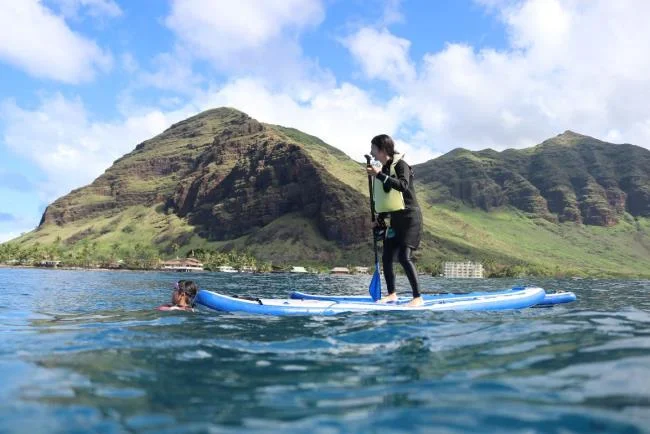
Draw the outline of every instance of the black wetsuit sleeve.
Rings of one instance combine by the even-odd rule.
[[[395,165],[395,170],[396,176],[394,177],[390,176],[383,171],[377,177],[378,181],[383,183],[384,192],[388,192],[392,189],[402,192],[408,191],[409,186],[410,168],[407,163],[400,159]]]

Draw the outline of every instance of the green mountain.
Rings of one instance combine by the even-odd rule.
[[[159,135],[136,146],[135,150],[118,160],[90,185],[77,189],[48,206],[37,229],[15,240],[22,246],[51,246],[113,259],[129,254],[173,256],[197,249],[246,250],[262,260],[278,263],[370,265],[372,260],[366,176],[362,166],[337,149],[295,129],[260,123],[235,109],[223,108],[209,110],[174,125]],[[650,275],[650,151],[630,145],[615,145],[567,132],[532,149],[470,152],[460,148],[414,168],[426,228],[418,258],[421,269],[436,269],[442,260],[482,260],[493,273],[517,274],[522,271],[535,274]]]
[[[532,148],[499,152],[488,150],[473,152],[462,149],[456,149],[436,159],[414,166],[421,202],[425,204],[425,224],[432,238],[428,248],[446,250],[448,256],[477,258],[489,263],[517,264],[541,273],[640,276],[650,276],[650,151],[633,145],[614,145],[568,131]]]
[[[560,222],[569,221],[591,225],[614,226],[628,213],[633,216],[650,217],[650,151],[631,145],[614,145],[568,131],[531,149],[498,151],[488,150],[473,152],[457,149],[439,158],[416,167],[421,181],[431,192],[429,197],[442,201],[458,200],[470,206],[477,207],[487,211],[509,205],[522,211]]]
[[[48,206],[37,230],[24,237],[24,241],[54,242],[58,236],[64,244],[74,245],[83,240],[98,242],[98,248],[108,245],[152,245],[164,253],[175,254],[178,249],[214,248],[227,249],[235,248],[256,251],[264,258],[286,261],[307,258],[324,261],[334,261],[346,256],[355,257],[360,244],[366,243],[370,227],[365,207],[366,199],[360,191],[364,181],[362,168],[340,151],[296,130],[257,122],[245,114],[228,107],[204,112],[172,126],[161,134],[136,146],[135,150],[119,159],[90,185],[73,191]],[[358,177],[348,175],[360,172]]]

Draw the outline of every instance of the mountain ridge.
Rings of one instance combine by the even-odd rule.
[[[633,216],[650,217],[650,151],[630,144],[613,145],[590,137],[568,131],[534,147],[520,150],[509,149],[499,152],[491,150],[473,151],[456,149],[436,159],[414,166],[415,170],[425,175],[419,178],[425,185],[438,193],[438,199],[442,201],[456,200],[487,211],[506,205],[559,222],[570,221],[592,225],[613,226],[628,212]]]
[[[362,165],[318,138],[292,128],[262,123],[235,109],[224,107],[205,111],[173,125],[160,134],[137,145],[90,184],[61,197],[48,206],[37,229],[16,240],[26,245],[60,243],[73,250],[90,246],[105,256],[141,251],[148,246],[165,256],[181,254],[197,249],[247,250],[266,260],[281,262],[300,260],[333,263],[367,262],[371,244],[366,175]],[[524,150],[515,149],[470,151],[459,147],[429,162],[414,165],[416,185],[424,217],[423,246],[417,254],[422,267],[448,259],[473,259],[505,265],[536,264],[547,273],[563,268],[618,271],[617,256],[632,258],[621,272],[629,275],[650,264],[647,220],[650,215],[650,183],[647,170],[650,151],[631,145],[613,145],[569,131]],[[615,247],[594,255],[613,233]],[[523,233],[536,243],[530,246],[517,236]],[[625,161],[625,152],[633,153],[633,161]],[[567,245],[568,234],[580,235]]]

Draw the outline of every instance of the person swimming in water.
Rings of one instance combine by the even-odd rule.
[[[193,281],[185,280],[179,280],[174,286],[171,303],[166,304],[158,307],[158,310],[164,311],[173,310],[178,310],[193,311],[194,300],[198,291],[198,287]]]

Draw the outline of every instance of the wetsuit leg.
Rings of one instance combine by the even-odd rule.
[[[389,240],[385,240],[383,249],[382,260],[384,275],[386,281],[388,293],[389,295],[395,293],[396,290],[395,285],[395,275],[393,267],[393,262],[395,254],[397,251],[395,244]]]
[[[415,266],[411,259],[411,248],[405,245],[401,245],[399,249],[398,257],[399,261],[403,268],[411,286],[414,298],[420,297],[418,276],[417,275],[417,271]],[[393,288],[394,286],[394,274],[393,276]]]

